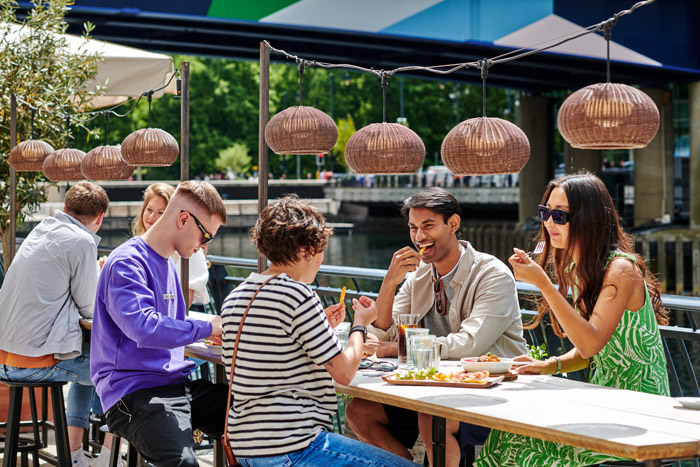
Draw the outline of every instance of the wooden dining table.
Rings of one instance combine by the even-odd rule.
[[[445,419],[451,419],[625,457],[644,462],[648,466],[659,466],[661,459],[694,458],[700,456],[700,411],[685,408],[673,398],[605,387],[552,376],[538,375],[518,375],[517,380],[501,382],[488,388],[476,388],[396,385],[384,382],[379,371],[360,371],[349,385],[336,384],[336,391],[348,395],[433,415],[434,466],[444,466]]]

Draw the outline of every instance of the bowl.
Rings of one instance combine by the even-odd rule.
[[[495,362],[479,362],[477,357],[467,357],[460,360],[463,368],[465,372],[482,371],[487,371],[491,374],[503,374],[508,372],[511,368],[513,364],[512,359],[501,359],[501,361]]]

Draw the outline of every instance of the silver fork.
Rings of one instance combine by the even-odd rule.
[[[538,255],[542,253],[544,249],[545,243],[544,241],[539,241],[536,245],[535,249],[533,251],[527,252],[527,254],[531,259],[534,255]]]

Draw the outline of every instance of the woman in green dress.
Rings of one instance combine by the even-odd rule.
[[[536,327],[548,311],[555,334],[569,338],[575,348],[563,355],[540,362],[524,356],[516,359],[531,362],[518,368],[520,374],[549,374],[572,372],[591,366],[590,382],[607,386],[664,395],[670,395],[664,352],[658,326],[668,322],[667,312],[662,308],[658,280],[647,270],[644,260],[635,253],[632,238],[623,232],[612,200],[601,180],[590,173],[583,172],[550,181],[537,214],[542,222],[540,240],[545,242],[544,251],[536,261],[517,247],[509,259],[516,279],[530,283],[542,292],[538,315],[527,327]],[[487,440],[475,464],[480,467],[583,466],[622,459],[607,454],[494,430]],[[566,300],[567,290],[573,290],[573,304]],[[546,270],[552,274],[559,286],[554,286]]]

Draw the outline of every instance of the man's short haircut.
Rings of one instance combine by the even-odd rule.
[[[181,182],[178,186],[174,195],[180,195],[194,203],[207,211],[209,215],[218,217],[222,224],[226,225],[227,218],[226,209],[222,199],[217,190],[209,183],[205,181],[196,181],[192,180]]]
[[[461,217],[462,211],[459,203],[455,197],[445,189],[438,187],[432,187],[421,191],[413,195],[404,201],[401,210],[401,214],[405,219],[409,219],[409,213],[412,208],[425,208],[442,215],[445,223],[452,215],[456,214]],[[461,239],[461,233],[459,228],[456,233],[457,238]]]
[[[299,253],[301,248],[306,248],[312,256],[324,250],[332,233],[332,229],[327,227],[325,217],[306,200],[301,200],[295,195],[288,195],[265,207],[260,214],[255,225],[250,232],[250,237],[260,253],[267,257],[274,264],[282,264],[286,265],[300,261]]]
[[[107,210],[109,204],[109,200],[105,191],[102,187],[93,183],[85,181],[81,181],[72,186],[66,193],[64,203],[65,212],[78,220],[85,225],[90,223]]]

